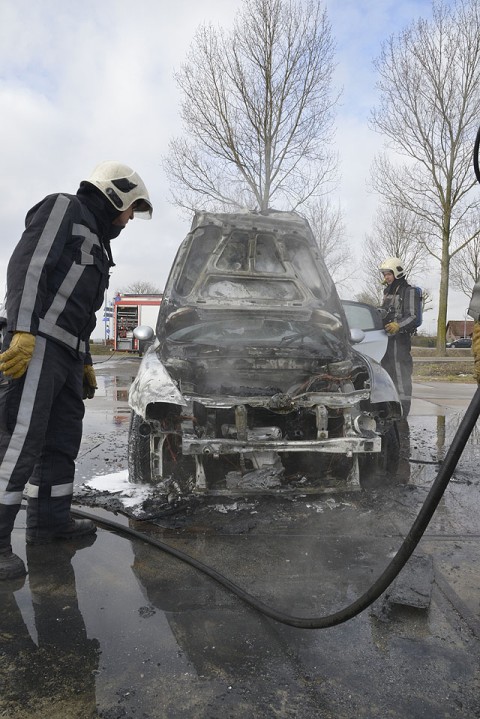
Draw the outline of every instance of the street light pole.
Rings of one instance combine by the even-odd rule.
[[[468,307],[465,311],[464,320],[464,330],[463,337],[466,338],[466,325],[467,321]]]

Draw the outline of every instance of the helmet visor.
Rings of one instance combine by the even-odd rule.
[[[143,198],[138,198],[133,204],[134,217],[142,219],[151,219],[153,211],[153,208],[149,201]]]

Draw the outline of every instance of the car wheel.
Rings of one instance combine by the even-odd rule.
[[[399,462],[400,454],[400,437],[396,423],[389,427],[387,431],[382,435],[381,451],[378,453],[372,453],[359,455],[359,465],[360,483],[363,488],[370,488],[382,486],[394,483]]]
[[[128,453],[128,469],[130,481],[134,483],[152,483],[151,455],[150,448],[150,436],[143,436],[140,432],[140,427],[143,422],[141,417],[132,411],[129,430]]]

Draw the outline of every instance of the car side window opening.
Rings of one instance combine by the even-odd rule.
[[[357,328],[366,331],[377,329],[378,325],[370,310],[366,307],[344,304],[344,309],[347,319],[350,328]]]

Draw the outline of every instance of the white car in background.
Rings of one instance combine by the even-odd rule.
[[[382,319],[380,313],[377,308],[369,304],[346,300],[341,300],[348,324],[353,336],[355,350],[366,356],[370,357],[380,363],[386,351],[388,340],[388,336],[384,329]],[[358,334],[358,329],[364,335]]]

